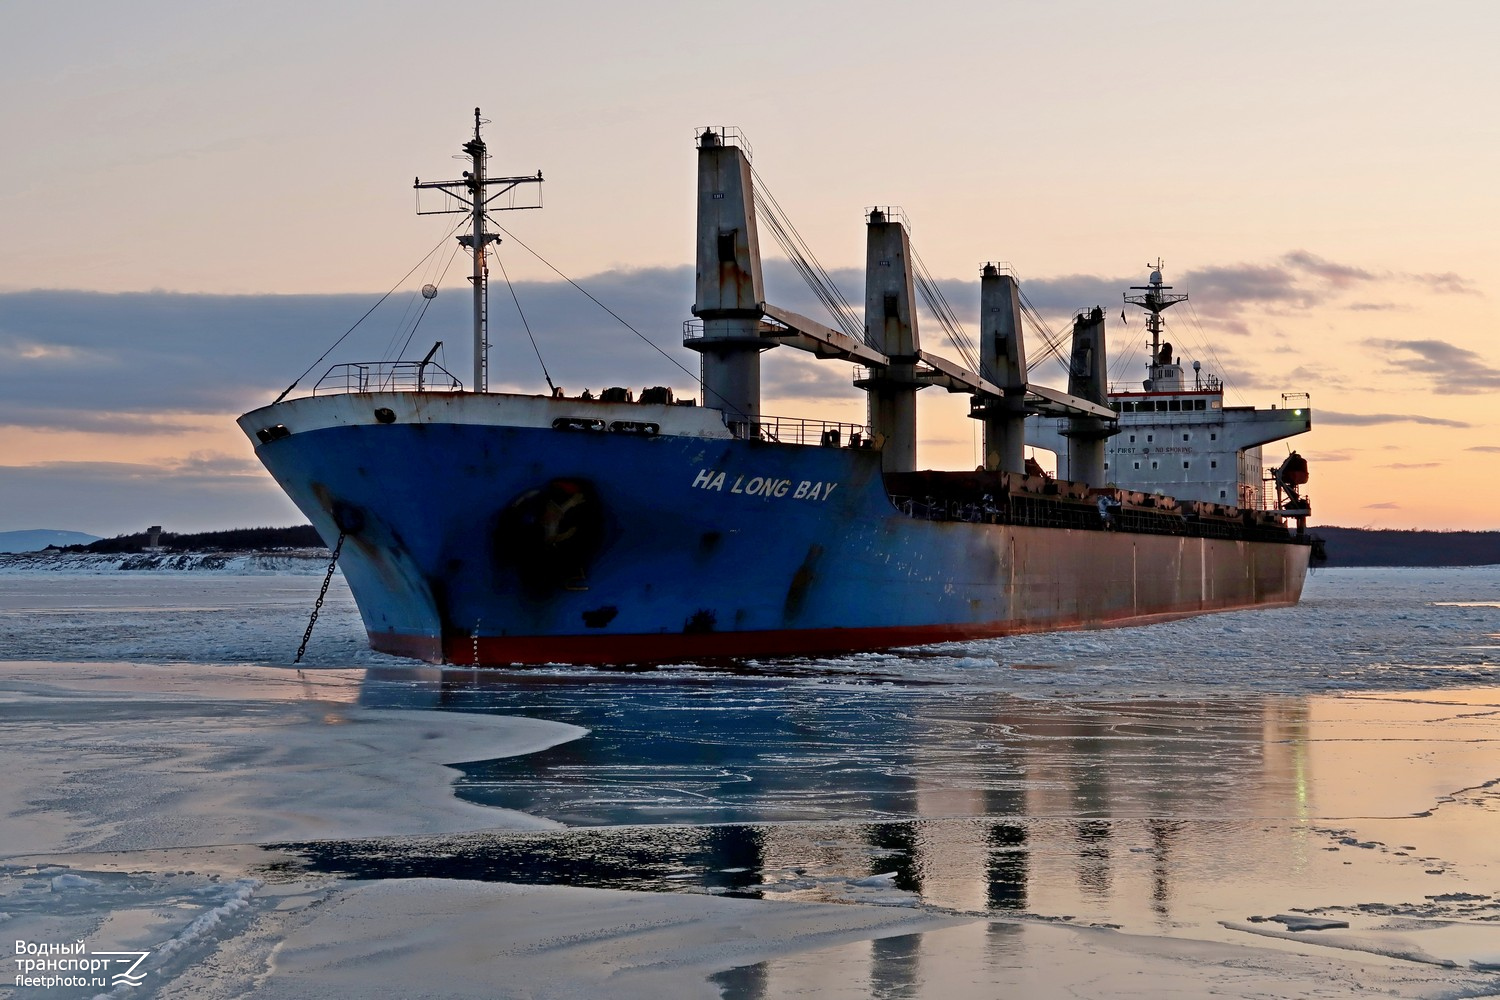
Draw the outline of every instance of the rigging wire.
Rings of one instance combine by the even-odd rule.
[[[1043,356],[1039,357],[1035,355],[1028,359],[1028,375],[1049,358],[1055,359],[1064,372],[1070,371],[1069,353],[1065,348],[1066,335],[1053,330],[1042,318],[1039,312],[1024,291],[1024,285],[1020,295],[1023,314],[1042,338]],[[1128,380],[1128,367],[1137,358],[1138,346],[1133,338],[1126,341],[1132,345],[1121,361],[1118,357],[1111,359],[1109,381]],[[1131,329],[1127,321],[1125,330]]]
[[[418,327],[425,316],[425,313],[435,299],[435,295],[433,298],[424,298],[421,310],[414,321],[405,341],[395,359],[398,363],[408,348]],[[435,287],[440,287],[457,254],[460,244],[455,241],[454,248],[442,270],[437,276],[433,283]]]
[[[751,171],[755,186],[755,206],[757,213],[809,288],[816,295],[846,334],[869,345],[868,330],[807,245],[758,173],[752,166]],[[951,306],[913,247],[911,252],[918,285],[928,308],[944,329],[950,341],[971,370],[979,372],[978,353],[971,338],[963,328]]]
[[[1129,346],[1128,351],[1111,357],[1110,362],[1110,382],[1130,382],[1130,369],[1136,362],[1142,342],[1135,337],[1132,326],[1127,319],[1124,324],[1124,330]]]
[[[407,302],[404,312],[395,326],[384,350],[380,356],[382,362],[392,357],[406,327],[420,292],[420,288],[415,288],[407,297]]]
[[[411,340],[416,328],[431,300],[424,300],[414,324],[408,329],[408,322],[412,317],[412,312],[420,294],[420,286],[414,288],[407,301],[407,306],[389,341],[380,357],[382,361],[391,360],[399,362]],[[437,257],[429,257],[430,264],[422,277],[425,283],[441,286],[443,278],[461,246],[460,241],[455,241],[447,262],[443,263]],[[397,350],[398,341],[402,342],[401,349]],[[402,334],[407,333],[403,342]]]
[[[753,181],[757,214],[765,219],[778,243],[814,293],[830,312],[839,327],[852,338],[869,344],[863,323],[796,229],[752,164],[750,168]]]
[[[550,376],[536,341],[522,310],[516,293],[498,253],[498,246],[493,256],[511,293],[512,298],[537,358],[548,386],[553,395],[557,395],[557,388]]]
[[[316,360],[302,373],[273,401],[273,405],[282,401],[297,385],[310,372],[315,368],[377,308],[440,248],[465,223],[461,220],[440,241],[389,290],[384,294]]]
[[[1217,374],[1222,384],[1228,386],[1228,381],[1225,377],[1226,369],[1223,363],[1218,357],[1206,335],[1201,333],[1202,325],[1190,298],[1187,301],[1193,321],[1199,328],[1200,332],[1199,336],[1206,347],[1209,355],[1217,368]],[[1245,398],[1236,386],[1231,388],[1240,405],[1247,405]]]
[[[699,375],[692,372],[571,278],[565,274],[538,252],[522,241],[513,233],[496,223],[496,229],[530,253],[565,281],[592,301],[676,367],[689,376],[706,394],[709,390]],[[727,404],[728,400],[721,400]]]
[[[1027,368],[1028,375],[1050,356],[1060,364],[1066,372],[1069,368],[1069,361],[1062,349],[1063,335],[1056,332],[1045,321],[1024,290],[1024,286],[1017,275],[1018,290],[1023,316],[1042,337],[1043,357],[1029,357]]]
[[[978,353],[972,339],[962,326],[935,279],[931,275],[913,244],[910,249],[918,289],[930,311],[942,326],[950,342],[958,351],[965,362],[976,374],[981,374]]]
[[[852,313],[846,315],[847,304],[843,300],[842,295],[819,275],[816,265],[799,252],[793,235],[786,220],[775,215],[757,191],[755,199],[757,215],[766,226],[806,285],[819,300],[838,326],[848,335],[857,339],[864,340],[863,332],[855,328]]]

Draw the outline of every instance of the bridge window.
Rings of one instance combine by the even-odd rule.
[[[1183,467],[1184,469],[1188,469],[1190,467],[1190,463],[1188,461],[1184,461],[1183,463]]]
[[[1147,442],[1152,442],[1154,438],[1154,435],[1150,434],[1148,434],[1146,438]]]
[[[1154,460],[1153,460],[1151,464],[1152,469],[1157,469],[1158,467],[1158,462]]]
[[[1227,497],[1226,491],[1222,490],[1220,492],[1220,498],[1223,499]]]
[[[1135,463],[1134,461],[1134,469],[1138,470],[1139,468],[1140,470],[1140,464],[1137,460]]]
[[[1216,440],[1217,436],[1216,432],[1211,432],[1210,437],[1211,440]]]
[[[1186,442],[1190,439],[1190,435],[1187,433],[1182,434],[1182,440]]]
[[[1217,461],[1215,460],[1211,460],[1211,468],[1217,468]]]

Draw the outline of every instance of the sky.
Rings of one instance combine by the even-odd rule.
[[[1178,353],[1227,378],[1230,404],[1279,405],[1282,392],[1310,392],[1315,430],[1288,443],[1310,459],[1315,522],[1368,527],[1500,528],[1500,345],[1496,341],[1500,270],[1500,66],[1491,54],[1500,8],[1488,3],[952,2],[923,6],[877,2],[487,4],[446,13],[419,2],[10,2],[0,13],[0,361],[0,530],[51,528],[113,535],[160,523],[178,532],[299,521],[233,422],[239,413],[271,401],[391,288],[397,291],[317,368],[445,345],[439,358],[468,381],[466,263],[448,236],[449,218],[416,215],[412,180],[457,178],[475,106],[484,108],[494,173],[545,175],[543,210],[505,213],[500,259],[551,376],[568,390],[667,383],[692,396],[696,357],[679,346],[693,293],[694,128],[733,124],[748,136],[758,173],[849,298],[861,301],[865,208],[901,205],[918,251],[971,333],[977,325],[978,272],[984,261],[1008,261],[1054,330],[1079,309],[1104,305],[1121,383],[1144,374],[1140,314],[1119,324],[1120,296],[1158,258],[1190,303],[1167,314]],[[862,419],[849,368],[777,350],[766,357],[766,413]],[[962,397],[921,393],[921,465],[972,469],[979,442]],[[495,387],[540,392],[542,373],[508,293],[494,289]],[[770,300],[809,313],[814,305],[784,262],[767,259]],[[638,336],[557,278],[562,272],[639,330]],[[413,332],[421,281],[442,289]]]

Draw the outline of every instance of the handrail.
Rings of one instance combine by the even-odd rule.
[[[332,366],[327,370],[313,389],[311,394],[385,391],[463,391],[463,385],[458,379],[436,362],[375,362],[371,363],[345,363]]]
[[[784,444],[819,445],[834,447],[870,447],[871,435],[867,425],[810,418],[770,416],[762,415],[757,422],[760,439]]]
[[[701,144],[703,135],[707,132],[712,132],[716,134],[720,144],[728,146],[736,146],[743,151],[747,159],[753,160],[753,151],[742,129],[737,126],[706,126],[695,128],[694,133],[695,144]]]
[[[1189,385],[1186,378],[1183,385],[1179,387],[1144,390],[1141,381],[1110,382],[1108,390],[1111,395],[1151,395],[1223,393],[1225,386],[1223,380],[1212,374],[1202,374],[1194,377],[1193,384]]]

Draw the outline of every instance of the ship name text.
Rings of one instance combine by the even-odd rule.
[[[826,501],[838,486],[838,482],[780,479],[773,477],[736,475],[732,482],[726,472],[705,468],[699,470],[692,484],[694,488],[734,494],[772,498],[789,498],[795,500]]]

